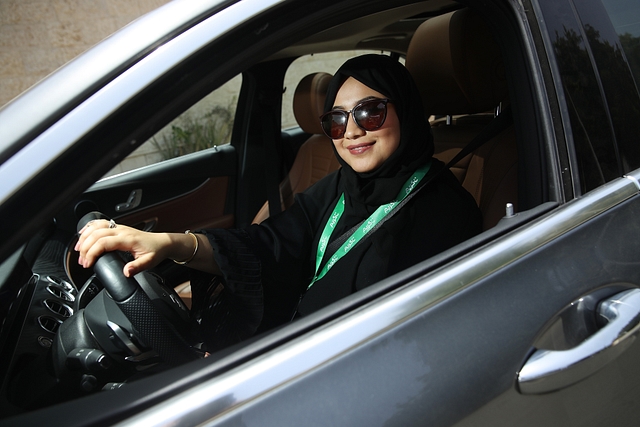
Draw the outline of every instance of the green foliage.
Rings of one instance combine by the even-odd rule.
[[[155,135],[151,141],[165,161],[166,160],[215,146],[229,143],[233,125],[233,113],[230,107],[216,106],[203,116],[195,119],[192,113],[188,112],[179,117],[171,126],[171,132],[165,132],[158,139]]]

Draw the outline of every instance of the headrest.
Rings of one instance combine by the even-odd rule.
[[[426,113],[438,115],[471,114],[493,110],[507,95],[507,87],[504,66],[499,48],[483,20],[474,12],[468,9],[462,9],[457,11],[429,19],[417,29],[410,43],[407,53],[406,66],[415,79],[422,97]]]
[[[302,130],[311,134],[323,134],[319,118],[323,114],[324,104],[329,83],[333,75],[322,72],[318,72],[306,76],[301,80],[296,89],[294,94],[293,107],[295,118]]]

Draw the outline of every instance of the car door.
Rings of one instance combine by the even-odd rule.
[[[515,379],[516,386],[496,397],[479,411],[466,419],[459,425],[596,425],[600,424],[633,425],[637,424],[637,412],[634,408],[638,398],[637,383],[639,379],[638,360],[640,348],[635,342],[637,306],[624,294],[637,291],[638,281],[637,213],[638,199],[633,187],[638,185],[638,171],[629,172],[638,165],[638,125],[639,101],[637,88],[640,52],[634,48],[640,38],[640,9],[630,1],[540,2],[537,11],[545,20],[546,31],[552,44],[571,119],[575,158],[579,175],[579,194],[598,186],[582,200],[601,192],[600,203],[613,194],[615,201],[603,213],[581,225],[557,243],[556,262],[543,267],[544,277],[538,278],[559,293],[566,284],[581,290],[573,301],[541,327],[531,349],[544,349],[528,355]],[[629,190],[630,197],[612,188],[615,184],[601,185],[619,171],[629,175],[617,181]],[[623,323],[624,309],[629,309],[630,315],[623,330],[615,322]],[[621,304],[612,315],[609,311],[611,304]],[[528,376],[545,364],[545,368],[535,373],[537,379]]]
[[[633,341],[626,351],[593,375],[544,394],[523,394],[517,376],[547,330],[571,303],[594,295],[599,302],[638,285],[637,238],[621,251],[618,242],[629,238],[628,224],[637,217],[640,207],[637,185],[625,178],[541,218],[540,220],[431,275],[418,280],[397,293],[381,299],[348,318],[345,323],[330,325],[287,347],[288,351],[254,363],[247,372],[258,372],[243,384],[247,391],[256,389],[253,399],[241,399],[230,413],[215,415],[203,405],[198,416],[215,419],[207,425],[237,425],[240,419],[246,425],[311,425],[431,426],[600,425],[604,422],[620,425],[634,425],[637,419],[638,343]],[[239,378],[231,373],[199,390],[208,405],[220,404],[226,391],[224,385]],[[260,369],[268,364],[287,369],[287,381],[279,382]],[[566,336],[579,332],[579,321],[567,324]],[[187,402],[177,399],[166,407],[169,414]],[[574,321],[585,313],[574,312]]]
[[[633,124],[622,125],[611,111],[628,106],[627,116],[638,122],[638,90],[611,94],[611,76],[603,75],[601,67],[622,67],[615,80],[628,83],[632,73],[624,57],[601,64],[581,11],[607,17],[593,2],[539,2],[513,7],[527,22],[536,44],[529,45],[543,71],[530,70],[541,86],[546,88],[550,138],[557,177],[565,202],[544,204],[520,215],[532,214],[538,218],[429,273],[429,262],[385,282],[409,282],[398,290],[374,300],[375,289],[366,290],[372,302],[300,337],[279,349],[202,385],[198,390],[204,401],[184,412],[179,407],[187,403],[188,392],[165,403],[163,414],[175,420],[207,420],[207,425],[419,425],[500,426],[523,425],[636,425],[640,346],[635,339],[637,333],[640,241],[637,220],[640,209],[638,160],[625,137]],[[151,410],[136,420],[152,420]],[[597,21],[588,22],[598,31]]]

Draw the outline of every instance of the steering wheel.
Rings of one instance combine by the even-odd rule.
[[[170,365],[176,365],[200,358],[200,354],[189,344],[188,339],[189,324],[188,311],[173,289],[166,286],[147,271],[128,278],[124,275],[123,270],[125,263],[120,254],[116,252],[108,252],[100,256],[94,266],[94,272],[110,296],[128,320],[138,336],[160,356],[163,361]],[[99,212],[90,212],[82,217],[78,223],[77,230],[81,230],[89,221],[109,218]]]

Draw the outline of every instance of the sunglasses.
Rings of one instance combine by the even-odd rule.
[[[372,131],[378,129],[384,124],[387,113],[387,104],[392,101],[388,99],[379,99],[375,98],[366,100],[359,103],[349,111],[341,110],[332,110],[325,113],[320,117],[321,125],[324,132],[330,139],[339,139],[343,137],[346,131],[349,114],[352,114],[354,121],[358,127],[366,131]]]

